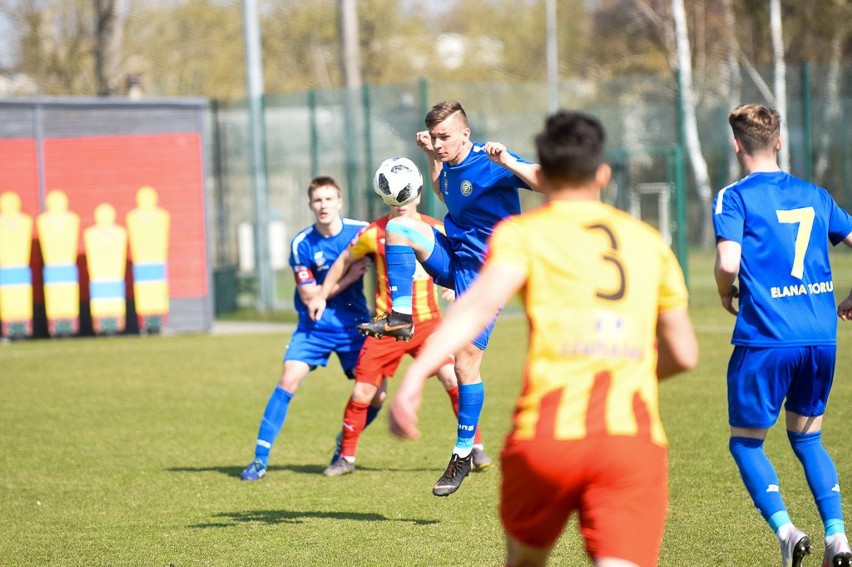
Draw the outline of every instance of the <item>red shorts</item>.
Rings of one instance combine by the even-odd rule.
[[[406,342],[396,340],[390,337],[377,338],[373,337],[367,337],[360,351],[355,371],[356,381],[380,387],[383,380],[394,375],[404,355],[409,354],[414,357],[419,353],[429,336],[434,332],[441,320],[436,318],[427,321],[416,323],[413,338]],[[448,357],[447,363],[452,363],[452,359]]]
[[[642,567],[657,566],[668,503],[667,476],[667,450],[646,440],[632,437],[607,437],[572,441],[519,441],[509,438],[501,454],[502,474],[500,514],[507,533],[523,544],[536,547],[550,547],[555,544],[572,513],[578,510],[581,530],[588,554],[594,559],[608,557],[631,561]]]

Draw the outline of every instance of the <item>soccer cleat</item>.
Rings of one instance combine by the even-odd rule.
[[[801,567],[803,558],[811,553],[811,539],[803,532],[794,527],[787,536],[784,541],[780,542],[782,558],[782,567]]]
[[[492,465],[492,460],[485,452],[483,448],[474,447],[471,454],[472,458],[472,470],[475,472],[481,472],[488,468]]]
[[[825,551],[822,565],[825,567],[852,567],[852,552],[845,534],[839,533],[834,535],[827,537],[825,541]]]
[[[401,314],[391,311],[375,317],[371,322],[361,324],[356,327],[361,334],[378,338],[389,336],[398,340],[407,341],[412,338],[414,331],[414,327],[411,314]]]
[[[330,465],[334,464],[336,460],[340,457],[342,449],[342,432],[338,432],[336,439],[335,451],[330,461]]]
[[[454,453],[453,454],[445,472],[433,487],[432,491],[435,496],[447,496],[457,491],[460,487],[465,477],[470,473],[472,466],[472,453],[463,458]]]
[[[342,457],[338,457],[338,459],[323,471],[323,476],[340,476],[352,473],[355,469],[354,463]]]
[[[240,473],[240,478],[245,481],[258,481],[266,475],[267,465],[263,463],[263,461],[259,459],[255,459]]]

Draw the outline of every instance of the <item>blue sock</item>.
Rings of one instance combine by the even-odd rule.
[[[763,440],[741,437],[731,437],[729,443],[729,449],[739,469],[743,482],[755,505],[775,533],[781,525],[790,521],[786,508],[781,497],[777,473],[763,450]]]
[[[266,465],[271,447],[285,420],[289,404],[294,395],[277,386],[270,397],[263,415],[256,443],[256,448],[255,457],[259,459]]]
[[[788,437],[794,452],[802,464],[806,478],[825,527],[826,536],[844,532],[844,525],[838,476],[835,465],[821,442],[821,432],[809,433],[798,433],[788,431]]]
[[[473,384],[459,384],[458,436],[454,452],[463,457],[468,455],[472,449],[475,433],[484,402],[484,385],[481,381]]]
[[[374,421],[383,406],[375,407],[371,405],[367,407],[366,417],[365,428],[370,425],[370,423]]]
[[[412,247],[405,245],[387,245],[385,249],[386,254],[388,278],[391,292],[392,310],[397,313],[412,314],[412,288],[416,265],[416,258]]]

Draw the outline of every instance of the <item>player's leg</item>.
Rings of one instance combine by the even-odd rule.
[[[378,389],[375,385],[357,381],[344,411],[341,434],[340,454],[323,472],[323,476],[339,476],[353,472],[355,467],[355,455],[359,438],[367,424],[367,412]]]
[[[456,353],[454,367],[459,386],[458,416],[457,423],[457,440],[446,470],[433,487],[433,493],[437,496],[447,496],[458,490],[464,479],[473,468],[472,455],[475,434],[484,402],[484,387],[479,371],[484,351],[473,344],[469,344]]]
[[[668,479],[666,448],[652,443],[648,437],[619,437],[577,442],[577,457],[585,466],[583,490],[580,497],[579,516],[580,529],[588,552],[598,566],[633,565],[648,567],[657,566],[662,541],[668,503]],[[541,454],[539,467],[545,468],[550,454]],[[643,463],[637,468],[634,463]]]
[[[506,567],[537,567],[546,565],[547,559],[551,551],[553,546],[548,546],[543,548],[530,546],[522,543],[507,533],[507,548]]]
[[[577,509],[583,482],[581,461],[577,460],[581,453],[574,442],[555,442],[546,446],[526,441],[518,442],[510,437],[500,456],[503,476],[500,488],[500,501],[499,512],[507,540],[506,566],[515,567],[534,565],[544,565],[551,550],[558,540],[571,514]],[[547,466],[541,467],[542,461],[547,461]]]
[[[354,471],[355,456],[358,440],[365,427],[375,418],[381,405],[384,382],[383,367],[386,363],[386,349],[382,347],[386,344],[395,345],[396,341],[384,341],[371,337],[365,338],[354,330],[342,338],[337,350],[338,357],[347,376],[355,380],[355,385],[344,412],[342,427],[337,439],[337,448],[329,466],[322,472],[326,476],[340,476]],[[379,402],[378,406],[374,406],[375,401]]]
[[[446,364],[442,365],[436,372],[436,376],[444,387],[449,397],[454,414],[458,421],[459,411],[459,389],[454,366],[453,360],[449,359]],[[472,470],[476,472],[480,472],[485,470],[491,466],[492,460],[486,453],[481,437],[481,428],[477,425],[474,435],[473,444],[471,453],[472,457]]]
[[[412,317],[412,289],[417,260],[424,264],[431,258],[434,263],[443,263],[446,238],[436,232],[431,225],[419,220],[406,217],[397,217],[389,221],[386,228],[386,242],[385,251],[388,277],[391,294],[392,309],[389,313],[381,314],[373,321],[359,325],[358,329],[365,334],[376,337],[391,336],[399,340],[409,340],[414,332]],[[440,243],[439,235],[444,239]]]
[[[839,481],[836,466],[822,443],[821,426],[834,375],[835,347],[810,347],[803,349],[805,355],[802,364],[790,385],[785,406],[787,433],[792,449],[802,465],[810,489],[824,525],[825,533],[825,545],[824,564],[834,567],[852,566],[852,551],[849,546],[845,530]]]
[[[273,444],[285,421],[290,402],[299,385],[312,369],[310,365],[303,361],[297,360],[285,360],[281,376],[266,405],[261,421],[256,441],[255,458],[241,473],[241,479],[249,481],[259,480],[265,476],[270,452]]]
[[[753,348],[736,346],[732,355],[728,369],[728,387],[729,421],[731,428],[729,447],[746,489],[755,505],[778,539],[781,549],[783,566],[798,566],[806,555],[810,553],[811,542],[807,535],[795,527],[782,498],[778,476],[764,449],[764,441],[768,430],[776,421],[791,380],[796,356],[795,349],[783,348]]]

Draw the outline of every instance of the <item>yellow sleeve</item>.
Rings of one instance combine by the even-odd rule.
[[[526,276],[529,272],[529,254],[532,248],[529,244],[529,239],[519,216],[501,222],[497,225],[489,241],[486,263],[491,264],[509,264],[517,268]]]
[[[353,240],[349,246],[349,250],[352,257],[357,260],[371,254],[375,254],[378,250],[377,237],[377,227],[371,224],[361,231]]]
[[[682,270],[676,257],[669,246],[662,242],[662,269],[659,293],[659,310],[664,311],[683,308],[684,309],[688,307],[688,293]]]

